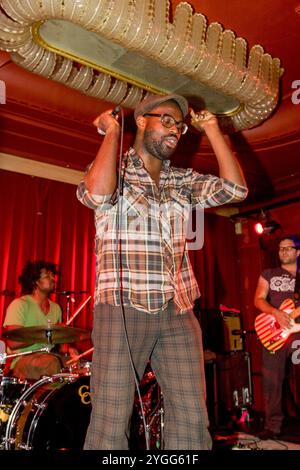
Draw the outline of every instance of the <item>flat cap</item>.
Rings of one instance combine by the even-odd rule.
[[[154,95],[147,98],[140,102],[135,109],[134,114],[135,120],[139,116],[147,113],[159,106],[163,103],[170,100],[174,100],[178,105],[184,117],[188,114],[188,101],[182,96],[175,94],[170,94],[168,95]]]

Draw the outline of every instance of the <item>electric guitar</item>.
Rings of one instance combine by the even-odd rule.
[[[274,352],[282,347],[286,342],[291,334],[300,331],[300,323],[295,323],[295,319],[300,315],[300,307],[295,308],[295,302],[291,299],[284,300],[279,309],[282,310],[290,315],[292,322],[291,326],[287,328],[282,326],[278,323],[273,315],[264,313],[258,315],[255,320],[255,330],[259,339],[262,343],[269,351]]]

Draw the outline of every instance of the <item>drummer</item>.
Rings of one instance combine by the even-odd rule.
[[[28,261],[23,268],[22,273],[18,279],[22,289],[21,297],[14,300],[8,306],[4,323],[5,331],[23,327],[33,327],[48,326],[50,321],[51,326],[62,322],[62,312],[58,303],[52,301],[49,297],[55,288],[55,279],[58,274],[58,270],[55,264],[47,261],[39,260],[41,261]],[[20,379],[30,379],[37,380],[46,375],[48,376],[60,372],[63,366],[62,356],[68,353],[70,357],[78,354],[78,351],[70,345],[62,344],[58,346],[58,353],[38,352],[33,352],[32,354],[22,355],[15,357],[10,364],[11,374]],[[23,342],[19,342],[7,340],[8,352],[16,353],[39,350],[44,347],[46,341],[42,344],[29,344],[25,337]]]

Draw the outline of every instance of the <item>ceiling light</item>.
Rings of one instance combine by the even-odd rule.
[[[233,31],[223,28],[220,23],[210,23],[202,13],[194,13],[192,5],[181,1],[176,7],[172,21],[170,21],[170,0],[117,0],[76,0],[21,0],[6,0],[1,2],[0,27],[0,49],[10,52],[12,61],[28,70],[64,84],[91,96],[132,109],[149,94],[179,93],[185,96],[195,108],[205,107],[217,115],[221,126],[227,130],[243,130],[259,125],[272,114],[278,103],[280,78],[283,72],[278,58],[274,58],[258,44],[248,49],[246,39],[236,36]]]

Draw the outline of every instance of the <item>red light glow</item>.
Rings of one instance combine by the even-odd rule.
[[[263,225],[259,222],[255,224],[254,227],[255,232],[259,235],[262,235],[264,231],[264,229]]]

